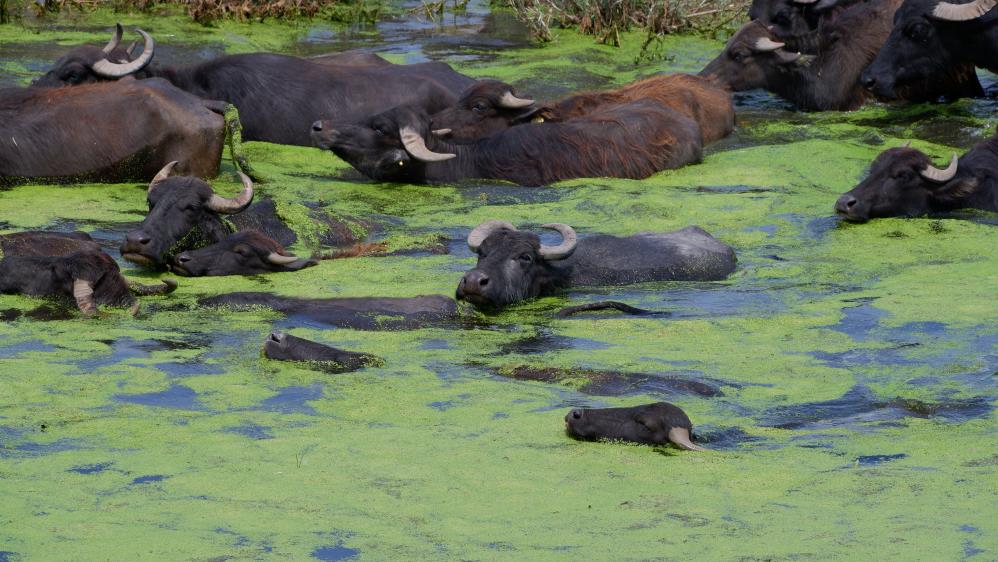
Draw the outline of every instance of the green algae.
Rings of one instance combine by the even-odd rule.
[[[856,184],[878,152],[907,141],[941,160],[967,140],[993,131],[994,121],[971,101],[951,106],[870,106],[854,113],[768,114],[749,107],[735,136],[713,147],[702,164],[640,180],[585,179],[533,190],[476,181],[450,186],[390,185],[358,180],[343,162],[315,149],[246,142],[241,149],[265,181],[256,185],[299,239],[291,250],[308,256],[330,227],[316,217],[345,219],[356,238],[384,242],[390,255],[331,260],[299,272],[250,277],[182,279],[172,295],[145,298],[138,319],[115,309],[105,318],[44,321],[23,316],[0,323],[0,550],[33,559],[307,558],[323,547],[341,546],[369,559],[673,559],[992,558],[998,550],[993,455],[998,261],[992,214],[840,224],[831,209],[836,197]],[[496,217],[529,229],[554,220],[574,225],[581,234],[671,230],[697,223],[738,251],[739,270],[717,283],[652,283],[632,287],[579,289],[475,317],[469,328],[378,331],[331,329],[261,308],[237,311],[197,306],[197,299],[235,291],[266,291],[297,298],[452,294],[462,273],[476,261],[461,241],[476,224]],[[506,52],[499,60],[461,62],[467,72],[565,89],[597,76],[596,84],[622,83],[658,69],[693,70],[721,44],[700,39],[668,38],[672,60],[633,66],[635,40],[618,50],[564,32],[555,46]],[[33,228],[82,229],[112,246],[145,212],[145,185],[21,186],[0,192],[0,228],[7,232]],[[622,406],[664,399],[682,406],[706,438],[736,427],[743,440],[705,455],[614,443],[575,442],[564,435],[562,418],[573,405]],[[621,371],[709,380],[721,386],[724,396],[676,394],[595,397],[580,393],[582,377],[545,382],[512,380],[495,374],[511,364],[584,372]],[[273,329],[384,359],[384,364],[341,376],[261,358],[262,342]],[[776,428],[774,411],[816,415],[813,404],[838,400],[858,387],[868,389],[871,402],[906,404],[910,411],[881,416],[883,409],[827,416],[796,428]],[[610,298],[672,315],[555,318],[563,306]],[[167,21],[186,42],[222,42],[221,29],[196,30]],[[27,311],[49,304],[42,299],[1,295],[0,308]],[[224,196],[235,192],[239,181],[227,172],[210,183]],[[278,37],[295,29],[270,25],[260,43],[283,49]],[[960,417],[942,407],[976,399],[986,406]],[[21,43],[64,36],[49,30],[34,39],[0,28]],[[421,254],[443,236],[450,254]],[[156,276],[124,263],[126,276]],[[101,43],[107,35],[96,30],[80,42]],[[952,122],[951,130],[923,125]]]

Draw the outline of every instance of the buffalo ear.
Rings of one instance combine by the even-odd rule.
[[[979,185],[977,178],[973,177],[968,177],[964,178],[958,178],[944,184],[931,191],[932,197],[939,201],[955,201],[966,198],[975,192]]]
[[[634,421],[644,426],[653,433],[658,433],[666,430],[661,417],[645,413],[643,414],[639,414],[634,417]]]
[[[528,122],[534,120],[536,117],[546,121],[547,108],[539,106],[535,106],[529,107],[524,110],[513,117],[513,122],[518,124]]]

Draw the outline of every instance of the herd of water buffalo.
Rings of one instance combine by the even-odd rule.
[[[704,146],[727,136],[736,124],[731,92],[763,87],[805,110],[850,110],[869,100],[937,101],[984,95],[974,67],[998,70],[998,0],[952,3],[935,0],[755,0],[745,24],[699,75],[657,75],[608,91],[580,93],[545,103],[521,94],[508,84],[464,76],[443,63],[395,65],[371,53],[347,53],[307,58],[262,53],[226,56],[184,67],[154,64],[155,42],[145,31],[140,55],[121,47],[122,26],[105,47],[75,47],[29,87],[0,89],[0,186],[31,182],[114,182],[148,180],[149,214],[120,246],[125,260],[187,276],[251,274],[297,270],[319,264],[320,257],[301,259],[260,231],[234,229],[225,216],[243,212],[253,200],[253,180],[239,171],[244,189],[233,199],[217,196],[203,179],[218,173],[227,129],[224,116],[230,104],[239,110],[243,139],[328,149],[372,180],[429,184],[481,177],[534,186],[583,177],[639,178],[701,161]],[[466,240],[479,261],[459,282],[456,297],[480,307],[503,306],[572,286],[621,285],[651,281],[725,279],[736,267],[735,251],[698,227],[621,238],[597,234],[580,240],[570,225],[544,224],[562,235],[558,246],[542,245],[539,236],[498,220],[476,226]],[[835,202],[835,211],[847,220],[919,215],[967,207],[998,211],[998,137],[992,137],[940,170],[924,153],[906,146],[888,149],[876,158],[867,178]],[[115,261],[84,233],[24,232],[0,236],[0,292],[72,297],[83,315],[96,315],[98,305],[138,307],[134,294],[168,293],[177,287],[172,279],[155,288],[126,281]],[[607,437],[693,448],[690,420],[676,406],[660,403],[631,409],[574,410],[565,417],[569,432],[581,438]],[[236,293],[202,300],[207,304],[263,304],[279,310],[304,310],[333,322],[361,310],[390,314],[406,320],[456,315],[454,301],[440,297],[405,299],[283,299],[260,293]],[[327,361],[349,370],[377,359],[276,333],[267,340],[264,352],[272,358]]]

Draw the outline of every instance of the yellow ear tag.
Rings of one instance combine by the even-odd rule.
[[[531,120],[531,123],[542,123],[545,121],[543,117],[542,116],[538,116]]]

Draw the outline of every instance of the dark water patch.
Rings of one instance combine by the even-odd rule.
[[[619,301],[600,301],[581,305],[576,305],[563,308],[556,313],[556,317],[561,318],[577,317],[582,318],[599,318],[603,316],[591,313],[609,311],[636,316],[651,316],[666,317],[672,314],[667,311],[656,311],[638,308]]]
[[[503,345],[494,355],[499,356],[514,354],[526,355],[541,354],[555,351],[571,349],[590,350],[610,349],[610,345],[603,342],[581,338],[577,338],[555,335],[546,329],[538,329],[538,333]]]
[[[134,394],[114,394],[113,399],[120,402],[156,407],[189,410],[204,410],[203,406],[200,402],[196,391],[184,385],[174,385],[163,391]]]
[[[446,350],[452,348],[451,344],[447,340],[438,338],[430,338],[423,341],[419,348],[421,350]]]
[[[844,302],[858,303],[854,305],[842,308],[843,317],[837,324],[826,327],[828,328],[843,333],[858,341],[862,341],[871,337],[871,332],[878,328],[881,320],[887,316],[886,312],[871,305],[877,299],[873,297],[865,297],[856,299],[851,299]]]
[[[73,472],[84,475],[97,474],[105,471],[115,464],[112,460],[107,462],[85,465],[81,465],[73,467],[67,470],[67,472]]]
[[[319,547],[312,551],[312,557],[325,562],[331,562],[355,558],[361,554],[359,550],[346,547],[340,542],[335,545]]]
[[[771,408],[760,419],[760,425],[785,429],[816,429],[858,424],[893,422],[909,417],[941,419],[951,423],[959,423],[990,415],[993,407],[988,399],[980,397],[933,402],[898,397],[889,401],[879,398],[869,388],[858,384],[838,399]]]
[[[239,426],[234,426],[223,429],[223,431],[240,435],[256,440],[272,439],[273,435],[271,432],[272,428],[268,426],[264,426],[248,422],[247,422]]]
[[[317,413],[307,402],[322,399],[324,395],[323,384],[315,383],[308,386],[290,386],[278,390],[277,394],[262,401],[258,406],[261,410],[287,414],[294,414],[317,415]]]
[[[974,542],[970,540],[965,540],[962,545],[965,559],[971,558],[983,553],[987,552],[987,550],[976,547]]]
[[[860,456],[856,458],[856,464],[859,466],[873,466],[900,459],[906,458],[908,454],[900,453],[899,454],[885,455],[878,455]]]
[[[19,554],[11,551],[0,551],[0,562],[16,562],[21,560]]]
[[[173,377],[184,377],[204,375],[215,375],[224,374],[225,370],[220,365],[204,363],[198,360],[191,361],[158,363],[154,365],[155,368]]]
[[[858,366],[886,365],[893,366],[912,366],[921,365],[922,362],[909,359],[899,352],[900,349],[910,347],[910,344],[903,344],[896,348],[864,349],[858,349],[835,353],[825,352],[810,352],[809,354],[829,366],[837,368],[848,368]]]
[[[704,447],[715,450],[733,450],[746,443],[758,442],[763,441],[762,437],[750,435],[740,428],[734,427],[716,427],[709,425],[695,426],[694,431],[694,439],[696,443]]]
[[[707,397],[717,397],[725,395],[720,387],[724,382],[667,375],[631,373],[582,369],[566,369],[546,367],[516,366],[500,368],[495,371],[499,376],[516,379],[556,384],[569,384],[578,388],[582,394],[601,396],[625,396],[642,394],[661,395],[693,395]]]
[[[161,340],[149,339],[138,340],[130,337],[122,337],[115,340],[100,340],[106,345],[110,346],[110,352],[105,354],[95,354],[99,356],[73,362],[82,373],[89,373],[102,367],[113,365],[126,360],[149,357],[152,352],[157,351],[169,350],[172,344],[164,344]]]
[[[34,458],[49,454],[82,449],[82,442],[78,439],[63,438],[55,441],[45,443],[33,442],[23,442],[13,446],[0,447],[0,458]]]
[[[0,359],[6,359],[13,358],[23,353],[34,352],[50,352],[56,350],[57,348],[42,341],[36,339],[5,346],[0,348]]]
[[[696,188],[696,192],[709,193],[733,194],[752,193],[765,193],[777,191],[777,189],[770,187],[753,186],[743,185],[725,185],[723,186],[700,186]]]
[[[438,411],[442,412],[447,410],[455,406],[455,402],[449,400],[447,401],[440,401],[428,403],[427,406]]]
[[[164,475],[146,475],[135,478],[131,482],[132,485],[137,485],[164,481],[168,477]]]
[[[564,196],[571,193],[565,188],[512,186],[507,183],[491,183],[462,186],[461,193],[465,200],[481,205],[508,206],[512,205],[554,203],[562,200]]]

